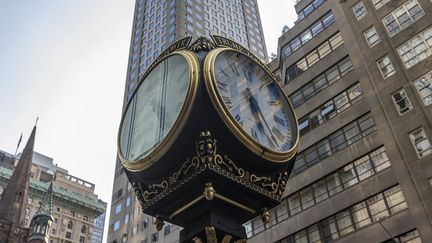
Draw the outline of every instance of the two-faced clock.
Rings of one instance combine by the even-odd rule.
[[[175,52],[165,57],[150,70],[145,75],[141,80],[134,93],[125,110],[120,127],[118,139],[119,157],[125,167],[130,171],[135,172],[145,170],[160,159],[170,148],[185,125],[193,105],[194,100],[196,96],[199,73],[199,63],[195,54],[189,51],[184,50]]]
[[[204,66],[204,73],[206,80],[206,86],[211,100],[222,119],[234,136],[257,155],[272,162],[285,162],[293,158],[297,148],[298,139],[297,122],[291,105],[283,92],[270,72],[257,61],[244,53],[230,48],[220,48],[210,52],[206,58]]]

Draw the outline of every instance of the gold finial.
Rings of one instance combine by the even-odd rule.
[[[267,209],[268,208],[263,208],[262,212],[261,219],[264,224],[266,224],[270,222],[271,216]]]
[[[213,187],[212,188],[212,184],[213,183],[209,182],[205,184],[206,186],[203,193],[205,197],[208,201],[210,201],[214,198],[215,194],[215,191]]]

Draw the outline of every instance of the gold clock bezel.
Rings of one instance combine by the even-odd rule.
[[[242,51],[226,47],[228,48],[218,48],[211,51],[204,60],[204,71],[205,85],[211,100],[219,115],[229,129],[234,135],[238,139],[248,148],[257,155],[269,161],[277,163],[283,163],[288,161],[294,157],[297,151],[299,139],[298,122],[292,105],[281,87],[278,85],[274,76],[262,62],[250,53],[246,54]],[[235,52],[240,54],[250,59],[266,73],[278,87],[285,98],[294,116],[293,118],[295,122],[295,141],[291,149],[285,152],[274,151],[262,145],[248,134],[236,121],[223,101],[216,84],[215,67],[215,61],[219,54],[226,51]]]
[[[189,69],[189,87],[187,92],[185,101],[176,120],[167,135],[162,140],[159,145],[144,158],[133,161],[127,160],[122,153],[120,145],[120,137],[127,110],[132,103],[133,98],[129,100],[123,114],[118,133],[117,146],[119,159],[126,169],[132,172],[138,172],[146,170],[161,158],[171,147],[184,127],[192,109],[193,104],[196,100],[198,84],[200,72],[200,67],[198,58],[195,53],[187,50],[180,50],[171,53],[159,60],[151,66],[151,69],[147,70],[145,74],[141,78],[133,93],[132,97],[134,97],[143,82],[154,69],[161,63],[168,58],[175,55],[180,55],[187,61]]]

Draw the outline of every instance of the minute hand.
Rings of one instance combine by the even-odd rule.
[[[279,144],[276,139],[273,135],[270,128],[269,127],[263,114],[262,111],[261,111],[257,101],[253,96],[254,95],[250,95],[250,102],[252,106],[253,108],[254,106],[254,110],[256,110],[261,118],[261,119],[265,125],[268,131],[271,138],[276,144],[279,148]]]

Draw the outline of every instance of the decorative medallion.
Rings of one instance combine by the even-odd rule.
[[[189,48],[190,50],[195,52],[204,51],[210,51],[215,48],[215,45],[207,38],[203,36],[200,36]]]

